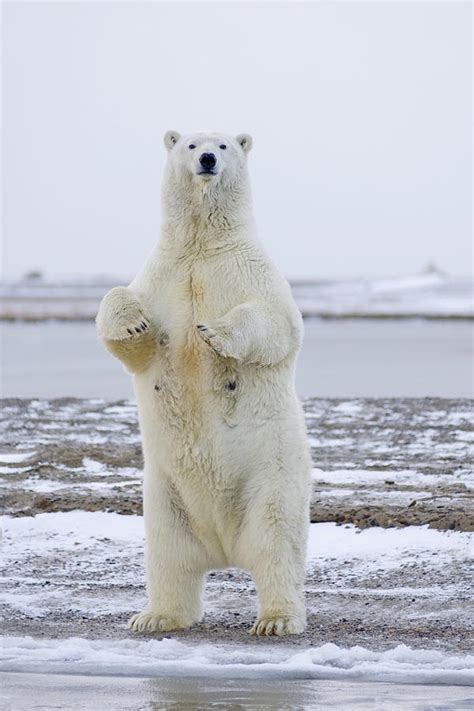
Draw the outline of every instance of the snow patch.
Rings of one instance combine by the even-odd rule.
[[[319,566],[332,565],[332,560],[345,559],[355,563],[362,563],[368,569],[387,570],[398,567],[409,558],[420,562],[435,553],[438,565],[443,558],[451,560],[455,557],[468,560],[472,554],[474,542],[474,532],[440,531],[423,526],[410,526],[403,528],[369,528],[362,530],[356,529],[353,525],[339,526],[333,523],[311,524],[308,545],[308,560],[316,562]]]
[[[37,452],[21,452],[16,452],[0,453],[0,462],[3,464],[20,463],[32,457]]]
[[[396,471],[392,470],[352,469],[325,471],[318,468],[312,468],[312,481],[321,483],[332,484],[383,485],[387,479],[400,484],[405,484],[409,486],[424,486],[454,485],[463,484],[469,489],[474,488],[474,478],[471,472],[463,469],[452,475],[425,474],[412,470],[404,470]],[[370,464],[372,460],[367,460],[366,464]]]
[[[106,466],[102,463],[84,456],[83,460],[83,465],[87,473],[92,474],[103,474],[106,470]]]
[[[4,466],[0,466],[0,475],[9,474],[21,474],[30,471],[30,467],[19,468]]]

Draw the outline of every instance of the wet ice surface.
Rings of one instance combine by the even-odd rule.
[[[21,710],[63,708],[86,710],[112,708],[117,711],[134,711],[152,709],[164,711],[190,709],[197,711],[213,708],[236,709],[301,710],[378,711],[466,711],[473,708],[474,696],[472,689],[462,686],[442,686],[400,685],[355,681],[254,679],[237,680],[211,679],[169,679],[161,678],[79,677],[53,675],[17,674],[0,673],[1,698],[11,701],[11,708]]]

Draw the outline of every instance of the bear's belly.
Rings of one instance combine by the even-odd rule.
[[[281,458],[281,439],[291,437],[293,448],[304,450],[305,444],[300,414],[300,406],[291,387],[292,373],[290,369],[266,368],[238,364],[233,360],[220,358],[205,351],[207,358],[200,355],[193,359],[188,352],[184,361],[161,353],[146,373],[135,376],[134,383],[138,404],[147,477],[159,477],[168,481],[196,536],[204,543],[219,565],[229,564],[239,528],[255,493],[256,479],[261,476],[268,477],[280,466],[276,459]]]

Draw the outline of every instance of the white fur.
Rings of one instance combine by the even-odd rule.
[[[144,509],[147,540],[146,560],[148,608],[130,620],[131,629],[164,631],[188,626],[201,619],[203,579],[208,570],[235,566],[251,572],[259,595],[259,614],[251,633],[281,635],[302,632],[305,626],[304,571],[308,518],[310,461],[302,412],[294,387],[295,362],[302,338],[302,322],[288,285],[265,254],[255,236],[246,155],[253,142],[245,133],[235,138],[219,134],[200,134],[184,137],[173,131],[165,135],[168,157],[163,186],[163,222],[161,239],[142,271],[127,288],[118,287],[105,296],[97,318],[98,330],[107,347],[133,372],[145,458]],[[202,152],[213,152],[217,157],[216,176],[198,175]]]

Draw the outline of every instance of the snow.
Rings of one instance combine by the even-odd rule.
[[[17,555],[27,547],[35,547],[43,553],[49,548],[67,550],[75,549],[78,545],[83,546],[90,546],[99,539],[106,537],[111,537],[117,542],[136,543],[144,538],[143,518],[139,516],[128,516],[114,513],[78,511],[39,514],[34,517],[4,517],[4,540],[10,542],[13,554]]]
[[[143,562],[144,524],[141,516],[101,512],[72,511],[39,514],[34,517],[4,517],[4,534],[2,556],[3,565],[8,576],[20,585],[15,594],[0,593],[0,603],[23,611],[27,605],[31,616],[42,617],[48,609],[54,608],[57,612],[71,609],[71,595],[63,595],[57,600],[51,600],[51,590],[40,587],[49,579],[38,576],[24,587],[24,572],[30,560],[46,560],[48,556],[61,557],[72,570],[76,566],[86,566],[90,573],[90,588],[94,585],[94,576],[100,571],[109,586],[114,588],[114,594],[99,602],[83,588],[75,592],[74,601],[77,607],[90,615],[132,613],[139,600]],[[315,569],[331,574],[350,561],[351,575],[380,574],[397,568],[403,563],[416,562],[420,567],[426,565],[432,569],[456,561],[466,565],[473,551],[474,533],[453,531],[444,532],[414,525],[401,529],[369,528],[361,531],[352,525],[338,526],[333,523],[311,524],[308,545],[308,573]],[[124,584],[131,585],[135,592],[122,594],[119,587]],[[16,578],[8,566],[14,563],[18,572]],[[346,585],[350,582],[339,572],[339,581]],[[104,570],[104,559],[114,561],[113,565],[108,564]]]
[[[393,470],[357,469],[353,468],[349,469],[325,471],[318,468],[312,468],[312,481],[321,483],[332,484],[366,485],[371,486],[375,485],[383,486],[387,480],[412,487],[423,486],[433,486],[462,484],[468,489],[474,488],[474,478],[471,471],[460,470],[452,475],[433,474],[426,474],[412,470]],[[455,448],[456,443],[452,443],[448,447]]]
[[[345,647],[329,644],[296,648],[287,646],[284,640],[270,644],[209,643],[198,645],[192,640],[156,639],[87,640],[70,637],[58,640],[17,636],[0,638],[0,671],[106,675],[202,677],[256,679],[348,679],[426,684],[467,684],[472,680],[473,657],[399,645],[395,639],[391,650],[376,651],[360,646]],[[143,572],[144,526],[142,516],[100,512],[72,511],[39,514],[34,517],[5,517],[2,562],[11,588],[0,593],[0,602],[7,616],[13,614],[39,620],[41,625],[53,615],[57,617],[75,615],[124,629],[125,619],[144,604]],[[309,588],[319,590],[318,612],[343,590],[354,607],[356,597],[364,597],[372,573],[379,579],[401,565],[416,565],[418,570],[441,571],[448,564],[467,566],[473,548],[474,533],[451,531],[446,532],[415,526],[398,529],[369,528],[361,531],[351,525],[339,526],[333,523],[311,524],[308,549],[308,572],[318,571],[318,576],[309,578]],[[452,600],[465,599],[453,578],[453,585],[440,589],[435,578],[427,576],[422,586],[381,587],[370,593],[400,600],[417,596],[443,608],[443,596]],[[236,600],[236,586],[246,584],[242,580],[230,585],[209,583],[205,604],[224,620],[237,601],[241,612],[256,603],[246,586]],[[31,578],[31,564],[36,572]],[[318,613],[309,606],[310,614]]]
[[[0,466],[0,475],[9,474],[21,474],[26,472],[30,470],[30,467],[18,468],[6,466]]]
[[[333,411],[336,413],[339,413],[343,415],[349,415],[351,416],[358,415],[363,408],[362,404],[356,401],[346,401],[338,404],[333,407]]]
[[[0,463],[5,464],[16,463],[20,463],[32,457],[37,452],[27,452],[19,451],[17,452],[0,453]]]
[[[143,641],[127,640],[114,641],[73,638],[58,640],[15,637],[3,637],[0,652],[0,672],[30,672],[99,675],[117,675],[159,677],[200,677],[246,679],[352,679],[401,683],[470,685],[473,681],[474,655],[449,655],[438,651],[418,649],[414,650],[402,644],[383,652],[372,651],[360,646],[346,648],[330,643],[298,651],[274,645],[270,647],[202,644],[198,645],[168,639]]]
[[[340,558],[362,565],[367,569],[386,570],[398,567],[401,561],[411,558],[420,562],[435,553],[439,564],[444,559],[458,558],[467,561],[474,551],[474,532],[442,531],[430,529],[426,526],[408,526],[404,528],[369,528],[360,530],[351,525],[339,526],[333,523],[311,524],[308,545],[308,560],[316,562],[319,566],[328,565]]]
[[[468,558],[473,551],[474,532],[440,531],[423,526],[410,526],[403,528],[368,528],[361,531],[352,525],[342,526],[329,522],[311,525],[308,546],[308,561],[317,561],[319,566],[326,560],[338,558],[351,559],[376,564],[380,568],[392,567],[400,557],[430,555],[434,552],[439,556],[445,555]],[[34,517],[4,517],[4,559],[8,559],[9,554],[16,558],[29,548],[36,548],[44,554],[48,549],[77,550],[77,546],[91,547],[103,538],[113,539],[116,544],[124,543],[142,546],[144,538],[144,524],[141,516],[102,512],[76,511],[38,514]]]
[[[457,279],[442,274],[430,274],[408,275],[404,277],[380,280],[370,280],[358,279],[350,280],[298,283],[292,285],[293,294],[301,310],[307,315],[314,316],[323,314],[327,316],[391,316],[472,317],[473,311],[472,281],[468,279]]]
[[[356,315],[473,317],[472,280],[453,277],[435,272],[384,279],[366,279],[332,280],[292,283],[292,291],[301,310],[308,315],[328,315],[333,316]],[[7,282],[0,285],[0,315],[19,318],[64,318],[75,319],[94,318],[101,298],[116,283],[125,283],[122,278],[103,280],[98,279],[83,283],[67,281],[29,283],[23,282]]]
[[[85,469],[88,474],[103,474],[106,470],[106,466],[102,463],[94,460],[84,456],[83,461],[83,465]]]

